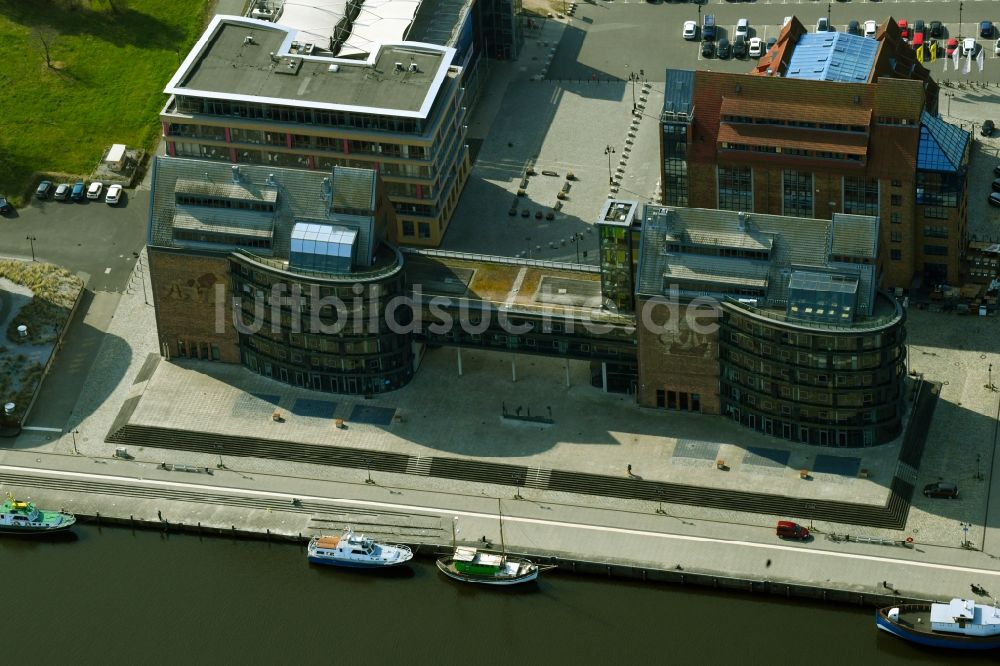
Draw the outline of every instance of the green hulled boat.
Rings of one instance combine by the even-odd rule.
[[[50,511],[39,509],[33,502],[16,500],[8,491],[7,498],[0,507],[0,533],[19,534],[43,534],[63,531],[75,524],[77,518],[72,514],[60,511]]]

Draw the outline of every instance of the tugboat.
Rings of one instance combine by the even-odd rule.
[[[76,517],[72,514],[60,511],[50,511],[38,509],[34,503],[16,500],[8,491],[7,498],[0,507],[0,532],[4,533],[29,534],[47,534],[66,530],[76,523]]]
[[[341,536],[319,536],[311,538],[307,550],[307,557],[309,562],[316,564],[365,569],[387,568],[401,565],[411,560],[413,556],[411,549],[404,545],[388,545],[379,543],[362,535],[355,535],[350,528]]]
[[[914,643],[933,647],[964,650],[979,650],[1000,649],[1000,613],[995,600],[992,606],[977,604],[972,600],[956,598],[947,603],[919,604],[904,604],[876,609],[875,617],[877,628]]]
[[[536,580],[541,570],[555,567],[541,567],[528,559],[508,556],[505,551],[501,510],[500,521],[501,553],[481,552],[471,547],[458,547],[456,543],[457,529],[453,520],[453,554],[437,559],[437,567],[445,575],[452,579],[463,582],[499,586],[507,586],[530,582]]]

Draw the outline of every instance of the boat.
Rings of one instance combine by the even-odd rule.
[[[947,603],[917,604],[902,604],[877,609],[875,616],[877,628],[914,643],[939,648],[966,650],[979,650],[1000,649],[1000,611],[995,600],[993,605],[978,604],[971,600],[956,598]]]
[[[8,491],[5,501],[0,506],[0,532],[16,534],[45,534],[63,531],[73,526],[76,521],[75,515],[61,511],[52,511],[39,509],[33,502],[16,500]]]
[[[540,571],[555,567],[541,567],[528,559],[507,555],[503,538],[502,509],[499,514],[500,524],[501,552],[497,553],[481,551],[475,547],[457,546],[457,528],[455,524],[457,517],[453,522],[453,553],[437,559],[437,567],[445,575],[452,579],[463,582],[496,586],[507,586],[531,582],[537,579]]]
[[[311,539],[307,548],[307,558],[310,563],[351,568],[370,569],[388,568],[401,565],[410,561],[413,556],[411,549],[404,545],[390,545],[379,543],[363,535],[357,535],[349,528],[340,536],[316,536]]]

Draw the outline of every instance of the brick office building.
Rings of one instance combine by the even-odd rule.
[[[661,178],[664,204],[829,219],[835,212],[875,216],[881,220],[881,285],[909,288],[917,277],[957,283],[966,239],[967,171],[971,145],[971,135],[936,116],[938,88],[890,19],[873,39],[842,33],[808,33],[794,18],[751,73],[668,70],[661,124]]]
[[[905,314],[896,300],[877,290],[878,218],[838,213],[828,220],[711,210],[646,206],[636,287],[636,320],[638,347],[638,402],[647,406],[724,415],[747,427],[776,437],[826,446],[868,446],[892,440],[900,431],[903,410],[902,389],[905,372]]]

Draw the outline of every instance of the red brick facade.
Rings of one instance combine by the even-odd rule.
[[[676,314],[666,305],[651,306],[648,299],[637,302],[638,367],[639,375],[637,398],[640,405],[720,414],[719,351],[717,326],[711,325],[717,320],[713,317],[699,317],[695,320],[696,328],[707,327],[710,333],[695,333],[688,324],[688,308],[684,305],[677,306]]]
[[[216,360],[229,363],[240,363],[240,354],[237,334],[231,320],[231,293],[229,275],[229,263],[227,258],[170,252],[149,248],[149,272],[155,307],[160,353],[170,357],[178,356]],[[216,323],[221,317],[221,325]]]

